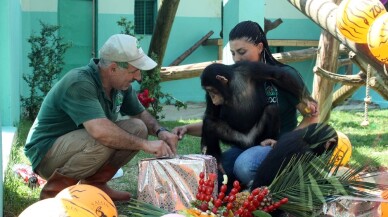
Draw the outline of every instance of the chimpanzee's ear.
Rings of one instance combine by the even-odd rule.
[[[216,79],[220,81],[223,85],[223,86],[227,86],[228,83],[228,79],[223,76],[219,75],[216,75]]]

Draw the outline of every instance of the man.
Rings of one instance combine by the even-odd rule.
[[[159,125],[156,119],[141,105],[131,85],[133,81],[141,81],[141,70],[149,70],[158,65],[141,50],[135,37],[122,34],[117,34],[110,37],[99,51],[100,59],[92,59],[87,66],[71,70],[52,88],[43,101],[41,108],[27,138],[25,149],[25,153],[32,163],[33,170],[48,181],[40,193],[40,199],[55,197],[62,189],[78,183],[94,185],[104,191],[115,201],[124,201],[129,200],[131,196],[129,192],[118,191],[109,187],[107,183],[123,165],[127,163],[141,150],[159,157],[175,155],[178,137]],[[147,138],[149,133],[157,136],[159,140],[149,142]],[[119,113],[130,116],[129,119],[117,121]]]

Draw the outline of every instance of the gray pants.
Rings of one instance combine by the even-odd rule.
[[[113,149],[103,145],[91,137],[85,129],[82,129],[70,132],[58,138],[36,169],[37,173],[43,178],[48,179],[54,172],[57,168],[59,173],[72,178],[80,180],[84,179],[96,173],[103,165],[108,164],[118,169],[127,163],[136,155],[138,151],[132,150],[123,150]],[[139,119],[132,118],[119,121],[115,123],[121,128],[129,133],[145,139],[148,137],[148,131],[144,123]]]

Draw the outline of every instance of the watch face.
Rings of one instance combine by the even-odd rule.
[[[163,127],[162,127],[160,128],[156,131],[156,135],[157,137],[159,133],[163,131],[167,131],[169,130]]]

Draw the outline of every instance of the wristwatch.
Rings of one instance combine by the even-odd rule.
[[[163,127],[159,128],[156,132],[156,136],[158,137],[159,133],[163,131],[169,131],[167,130],[169,129]]]

